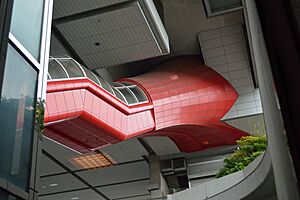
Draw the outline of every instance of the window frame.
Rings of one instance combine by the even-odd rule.
[[[242,2],[241,1],[241,6],[234,8],[228,9],[221,11],[216,12],[212,12],[210,0],[203,0],[203,2],[207,16],[208,17],[212,17],[225,14],[230,12],[239,11],[237,10],[242,10],[243,8]]]

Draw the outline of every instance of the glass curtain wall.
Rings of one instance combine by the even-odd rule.
[[[52,19],[45,19],[44,11],[52,9],[52,0],[14,0],[12,8],[9,8],[11,13],[11,18],[9,30],[8,43],[6,54],[0,56],[6,59],[2,66],[0,84],[0,177],[1,181],[14,185],[16,191],[12,191],[8,188],[0,187],[0,200],[24,199],[28,197],[21,192],[29,194],[32,157],[32,148],[34,135],[35,109],[37,93],[39,74],[43,71],[44,64],[45,52],[46,46],[45,35],[49,26],[45,26],[46,22]],[[8,193],[15,193],[20,197],[15,197]]]

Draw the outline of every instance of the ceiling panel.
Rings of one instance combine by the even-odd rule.
[[[78,169],[78,168],[69,162],[70,158],[80,155],[79,153],[72,150],[52,140],[45,137],[43,139],[43,149],[52,156],[60,162],[70,169],[74,170]]]
[[[112,186],[106,186],[97,188],[99,191],[107,196],[112,199],[123,198],[137,196],[144,195],[148,195],[149,193],[147,190],[150,184],[150,181],[148,180],[144,180],[142,181],[138,181],[127,183],[114,185]]]
[[[60,192],[70,190],[74,190],[83,188],[87,188],[88,187],[72,175],[68,174],[62,174],[64,175],[59,175],[41,178],[39,184],[40,187],[39,192],[41,194],[46,194]]]
[[[149,178],[149,170],[148,163],[144,161],[139,161],[141,162],[137,162],[121,165],[117,165],[112,167],[106,168],[102,168],[91,170],[79,172],[76,173],[92,185],[94,186],[98,186],[117,183],[122,182],[136,180],[140,179]]]
[[[53,33],[51,36],[50,54],[50,56],[56,57],[57,56],[65,55],[69,55],[68,51],[65,48]]]
[[[79,19],[75,19],[71,21],[57,24],[58,29],[63,33],[66,38],[70,41],[76,40],[93,36],[106,33],[112,32],[143,24],[147,23],[146,22],[141,12],[140,8],[135,4],[131,5],[121,9],[114,10],[110,12],[101,13],[96,13],[93,15],[88,17],[84,17]]]
[[[153,57],[157,56],[157,53],[159,49],[156,44],[151,41],[149,42],[141,43],[137,44],[133,44],[133,45],[107,51],[91,55],[82,57],[82,58],[88,66],[92,66],[89,68],[96,69],[94,68],[104,67],[122,64],[131,62],[143,59],[146,56]]]
[[[142,156],[147,155],[149,154],[137,139],[133,138],[119,143],[101,148],[101,152],[107,153],[107,154],[113,158],[116,163],[120,163],[133,161],[142,159]]]
[[[141,195],[136,197],[132,197],[121,199],[124,200],[150,200],[151,199],[151,195]]]
[[[83,38],[78,40],[71,41],[70,44],[76,49],[81,49],[79,56],[85,56],[93,54],[116,49],[121,48],[125,46],[129,46],[133,44],[136,44],[145,42],[152,41],[153,39],[150,32],[148,31],[147,30],[147,25],[143,24],[111,32],[100,34],[95,35],[90,37]],[[99,46],[95,47],[95,43],[99,43]]]
[[[40,173],[40,176],[42,176],[46,175],[59,173],[66,172],[66,170],[65,170],[50,159],[43,154],[42,153],[41,157],[39,173]]]
[[[169,52],[168,37],[155,8],[150,1],[131,1],[121,6],[113,6],[108,10],[94,10],[76,17],[71,17],[65,20],[61,20],[55,21],[55,26],[70,46],[83,61],[87,66],[93,69],[104,67],[113,66],[163,55]]]
[[[82,12],[107,6],[128,1],[131,1],[129,0],[82,0],[54,0],[54,19]]]
[[[90,189],[85,189],[87,190],[82,190],[57,194],[45,196],[41,196],[40,195],[39,200],[104,200],[104,198],[103,198],[95,192],[94,191]]]
[[[162,156],[172,154],[179,153],[180,151],[176,145],[170,138],[166,137],[147,137],[145,138],[144,138],[154,151],[158,156]]]

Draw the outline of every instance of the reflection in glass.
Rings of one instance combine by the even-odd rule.
[[[134,84],[129,82],[115,82],[109,83],[104,80],[101,76],[95,74],[90,70],[84,66],[79,64],[71,58],[50,58],[49,69],[49,75],[48,80],[52,80],[63,79],[67,78],[67,75],[63,69],[64,68],[68,74],[70,79],[78,77],[84,77],[88,78],[97,84],[112,95],[121,101],[128,105],[139,103],[143,103],[148,102],[148,98],[141,88]],[[84,70],[85,74],[82,74]],[[61,64],[63,67],[62,69]]]
[[[41,35],[43,15],[44,0],[14,0],[11,28],[10,32],[14,35],[23,46],[31,53],[33,57],[35,57],[37,61],[39,61],[40,47]]]
[[[126,101],[120,92],[120,91],[114,88],[113,89],[117,98],[123,102],[126,103]]]
[[[95,74],[92,74],[94,73],[90,71],[90,70],[83,66],[81,66],[85,72],[88,78],[94,82],[99,85],[100,84],[98,80],[97,79]]]
[[[49,67],[48,71],[51,76],[52,79],[60,79],[67,78],[67,75],[63,69],[60,65],[56,60],[50,59],[49,62]]]
[[[136,99],[134,97],[131,93],[128,88],[124,88],[126,89],[121,89],[119,90],[125,97],[128,103],[131,104],[137,103]]]
[[[143,91],[139,88],[137,87],[133,87],[129,89],[135,94],[135,95],[139,101],[139,102],[143,102],[147,101],[147,98]]]
[[[3,85],[0,102],[0,162],[0,177],[27,191],[30,172],[31,162],[31,155],[32,139],[35,113],[34,111],[36,95],[37,76],[37,72],[14,50],[12,46],[8,47],[4,76]]]
[[[57,59],[57,61],[61,63],[64,67],[68,74],[70,78],[80,77],[84,77],[84,75],[82,71],[76,62],[75,63],[73,59]]]

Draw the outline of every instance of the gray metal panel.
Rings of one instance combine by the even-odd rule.
[[[94,9],[112,5],[115,4],[123,2],[130,1],[130,0],[84,0],[55,0],[54,7],[54,19],[59,18],[70,15]]]
[[[80,49],[79,56],[85,56],[90,55],[101,52],[108,51],[128,46],[135,44],[151,41],[153,40],[151,33],[147,30],[147,26],[144,24],[143,24],[132,27],[102,34],[99,34],[74,41],[70,42],[74,49]],[[101,45],[95,46],[95,42],[97,42]]]
[[[158,46],[154,43],[150,41],[151,42],[147,42],[124,47],[109,51],[103,52],[100,53],[82,57],[82,58],[87,64],[88,65],[93,67],[91,68],[96,68],[115,65],[132,62],[135,61],[144,59],[147,57],[153,57],[158,56]]]
[[[87,65],[93,68],[97,68],[127,63],[154,57],[169,53],[169,44],[168,37],[154,6],[150,6],[152,1],[134,1],[124,4],[121,6],[113,6],[108,10],[94,10],[84,15],[64,20],[57,21],[56,27],[69,43],[74,50]],[[78,4],[76,0],[73,4]]]
[[[113,199],[123,198],[149,194],[149,192],[147,190],[150,184],[150,181],[148,180],[141,180],[143,181],[138,181],[121,184],[118,184],[110,186],[106,186],[97,188],[99,191],[103,193],[110,198]]]
[[[142,24],[146,24],[139,9],[136,4],[130,4],[130,6],[108,12],[102,13],[94,13],[95,15],[88,17],[86,17],[75,20],[69,22],[63,23],[57,25],[58,28],[69,41],[71,41],[105,33],[114,32],[112,31],[120,30]]]

